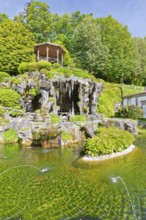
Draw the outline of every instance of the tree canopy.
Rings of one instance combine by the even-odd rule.
[[[17,73],[17,69],[20,63],[23,62],[28,62],[32,60],[34,43],[32,34],[24,27],[21,23],[15,22],[9,19],[4,20],[0,25],[0,71],[4,71],[8,73],[13,73],[13,74]]]
[[[7,14],[0,13],[0,71],[5,71],[12,74],[17,72],[18,63],[31,61],[33,52],[33,47],[34,43],[49,42],[47,41],[57,42],[65,48],[66,52],[66,56],[64,60],[65,64],[85,69],[96,76],[112,82],[121,82],[122,79],[125,83],[146,84],[146,38],[133,38],[129,32],[127,27],[123,25],[111,16],[100,18],[95,18],[90,14],[81,14],[79,10],[71,14],[65,13],[61,15],[51,13],[50,7],[46,2],[35,0],[30,0],[30,2],[26,4],[22,12],[15,16],[13,20],[9,19]]]
[[[74,36],[75,56],[76,61],[80,67],[81,66],[83,68],[88,70],[96,75],[106,69],[106,65],[108,53],[108,49],[102,42],[100,27],[92,17],[93,16],[86,16],[78,26]]]

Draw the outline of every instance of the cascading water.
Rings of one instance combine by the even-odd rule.
[[[113,183],[117,183],[118,179],[120,179],[124,186],[126,191],[129,198],[129,199],[132,209],[135,220],[137,220],[137,217],[135,212],[134,205],[133,205],[131,197],[125,182],[124,181],[120,176],[116,176],[118,177],[113,177],[111,178]]]
[[[48,91],[45,90],[41,90],[42,98],[42,106],[46,105],[48,101]]]

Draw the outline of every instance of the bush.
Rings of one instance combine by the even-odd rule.
[[[57,115],[53,113],[50,114],[51,118],[51,124],[59,123],[60,121],[60,116]]]
[[[4,87],[1,87],[0,90],[0,105],[7,107],[15,108],[16,109],[20,109],[20,95],[15,91],[11,89],[8,89]]]
[[[20,115],[20,117],[24,115],[24,113],[20,111],[12,111],[10,114],[11,117],[19,117]]]
[[[62,140],[67,141],[73,140],[72,139],[72,134],[69,132],[67,132],[63,131],[62,134]]]
[[[62,75],[63,75],[67,78],[71,76],[72,75],[76,76],[77,77],[83,78],[84,79],[88,79],[86,78],[93,80],[93,81],[97,81],[95,77],[92,75],[88,73],[90,72],[81,69],[75,68],[59,67],[61,68],[53,69],[53,67],[51,72],[56,73]]]
[[[5,143],[14,143],[18,142],[18,134],[16,129],[10,128],[12,129],[5,130],[3,133],[3,138]]]
[[[18,70],[18,72],[21,74],[23,74],[29,71],[29,63],[25,62],[23,62],[19,65]]]
[[[47,75],[48,71],[48,70],[44,68],[40,70],[40,73],[46,75]]]
[[[120,152],[126,149],[131,145],[134,140],[134,138],[133,134],[132,134],[127,131],[121,130],[115,127],[110,127],[108,128],[100,128],[97,135],[92,138],[89,138],[86,143],[85,150],[86,148],[86,153],[92,156],[97,156],[110,154],[118,152]]]
[[[34,72],[37,71],[38,66],[38,62],[32,62],[28,63],[29,70],[30,72]]]
[[[51,68],[51,63],[47,61],[39,61],[37,64],[38,70],[40,71],[42,69],[50,70]]]
[[[46,77],[50,79],[50,78],[54,78],[54,72],[52,71],[47,71]]]
[[[84,115],[75,115],[71,117],[70,120],[72,122],[86,122],[86,116]]]
[[[61,65],[58,63],[54,63],[52,66],[53,70],[54,69],[60,68]]]
[[[100,98],[99,96],[98,104],[97,113],[105,114],[105,116],[110,117],[114,115],[114,106],[116,102],[120,102],[121,100],[121,90],[117,87],[110,89],[112,88],[106,88],[106,86],[103,92],[102,91]]]
[[[8,73],[4,72],[0,72],[0,83],[4,81],[4,79],[11,77],[10,76]]]
[[[0,105],[0,117],[3,117],[5,112],[5,111]]]
[[[142,118],[143,116],[143,110],[138,106],[130,105],[132,106],[126,106],[120,107],[116,113],[115,114],[116,117],[128,118],[135,119]]]

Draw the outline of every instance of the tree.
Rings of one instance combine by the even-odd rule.
[[[32,60],[33,53],[34,47],[34,43],[32,34],[28,32],[28,30],[21,24],[17,22],[12,21],[8,19],[7,18],[0,26],[0,71],[4,71],[13,74],[17,73],[17,69],[20,63],[23,62],[28,62]]]
[[[0,13],[0,24],[5,20],[9,18],[7,14],[3,13]]]
[[[146,84],[146,38],[134,38],[133,41],[134,41],[135,49],[135,64],[133,69],[131,73],[131,83],[138,84],[138,85],[144,83],[145,86]]]
[[[55,41],[54,43],[59,45],[64,49],[65,53],[63,60],[63,65],[66,66],[74,67],[75,65],[72,58],[70,53],[66,48],[62,42],[58,40],[59,41]]]
[[[27,5],[24,11],[24,20],[26,27],[34,36],[37,43],[44,42],[48,42],[49,38],[50,38],[51,26],[51,14],[49,10],[49,5],[44,2],[40,2],[36,0],[31,0],[29,4],[28,2]],[[20,18],[21,20],[21,15]]]
[[[108,48],[109,52],[107,67],[106,71],[104,73],[108,80],[114,82],[120,82],[123,74],[125,80],[126,79],[129,78],[130,75],[134,65],[135,60],[134,59],[134,44],[131,36],[126,26],[122,26],[122,24],[115,20],[112,16],[109,16],[105,18],[98,18],[97,20],[97,24],[100,24],[101,29],[101,33],[102,39],[104,43]]]
[[[105,71],[107,63],[108,53],[107,47],[102,43],[102,41],[100,31],[100,27],[92,17],[93,16],[86,16],[78,26],[74,36],[75,52],[75,59],[78,64],[81,68],[87,69],[88,71],[92,72],[96,75],[97,75],[102,72]]]
[[[74,33],[78,24],[82,21],[85,16],[83,13],[81,16],[80,11],[77,11],[72,14],[71,15],[66,13],[60,16],[57,14],[52,15],[52,23],[51,36],[51,40],[55,41],[57,40],[61,41],[70,52],[73,53],[74,47]]]

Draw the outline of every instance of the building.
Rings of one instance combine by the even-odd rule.
[[[130,105],[135,105],[141,107],[144,113],[143,118],[146,118],[146,91],[144,91],[144,92],[133,95],[124,96],[123,99],[123,106]]]
[[[39,61],[48,61],[52,63],[60,63],[63,67],[63,59],[65,54],[65,50],[59,45],[48,42],[44,42],[46,43],[42,43],[35,45],[34,50],[34,52],[36,56],[36,60]]]

